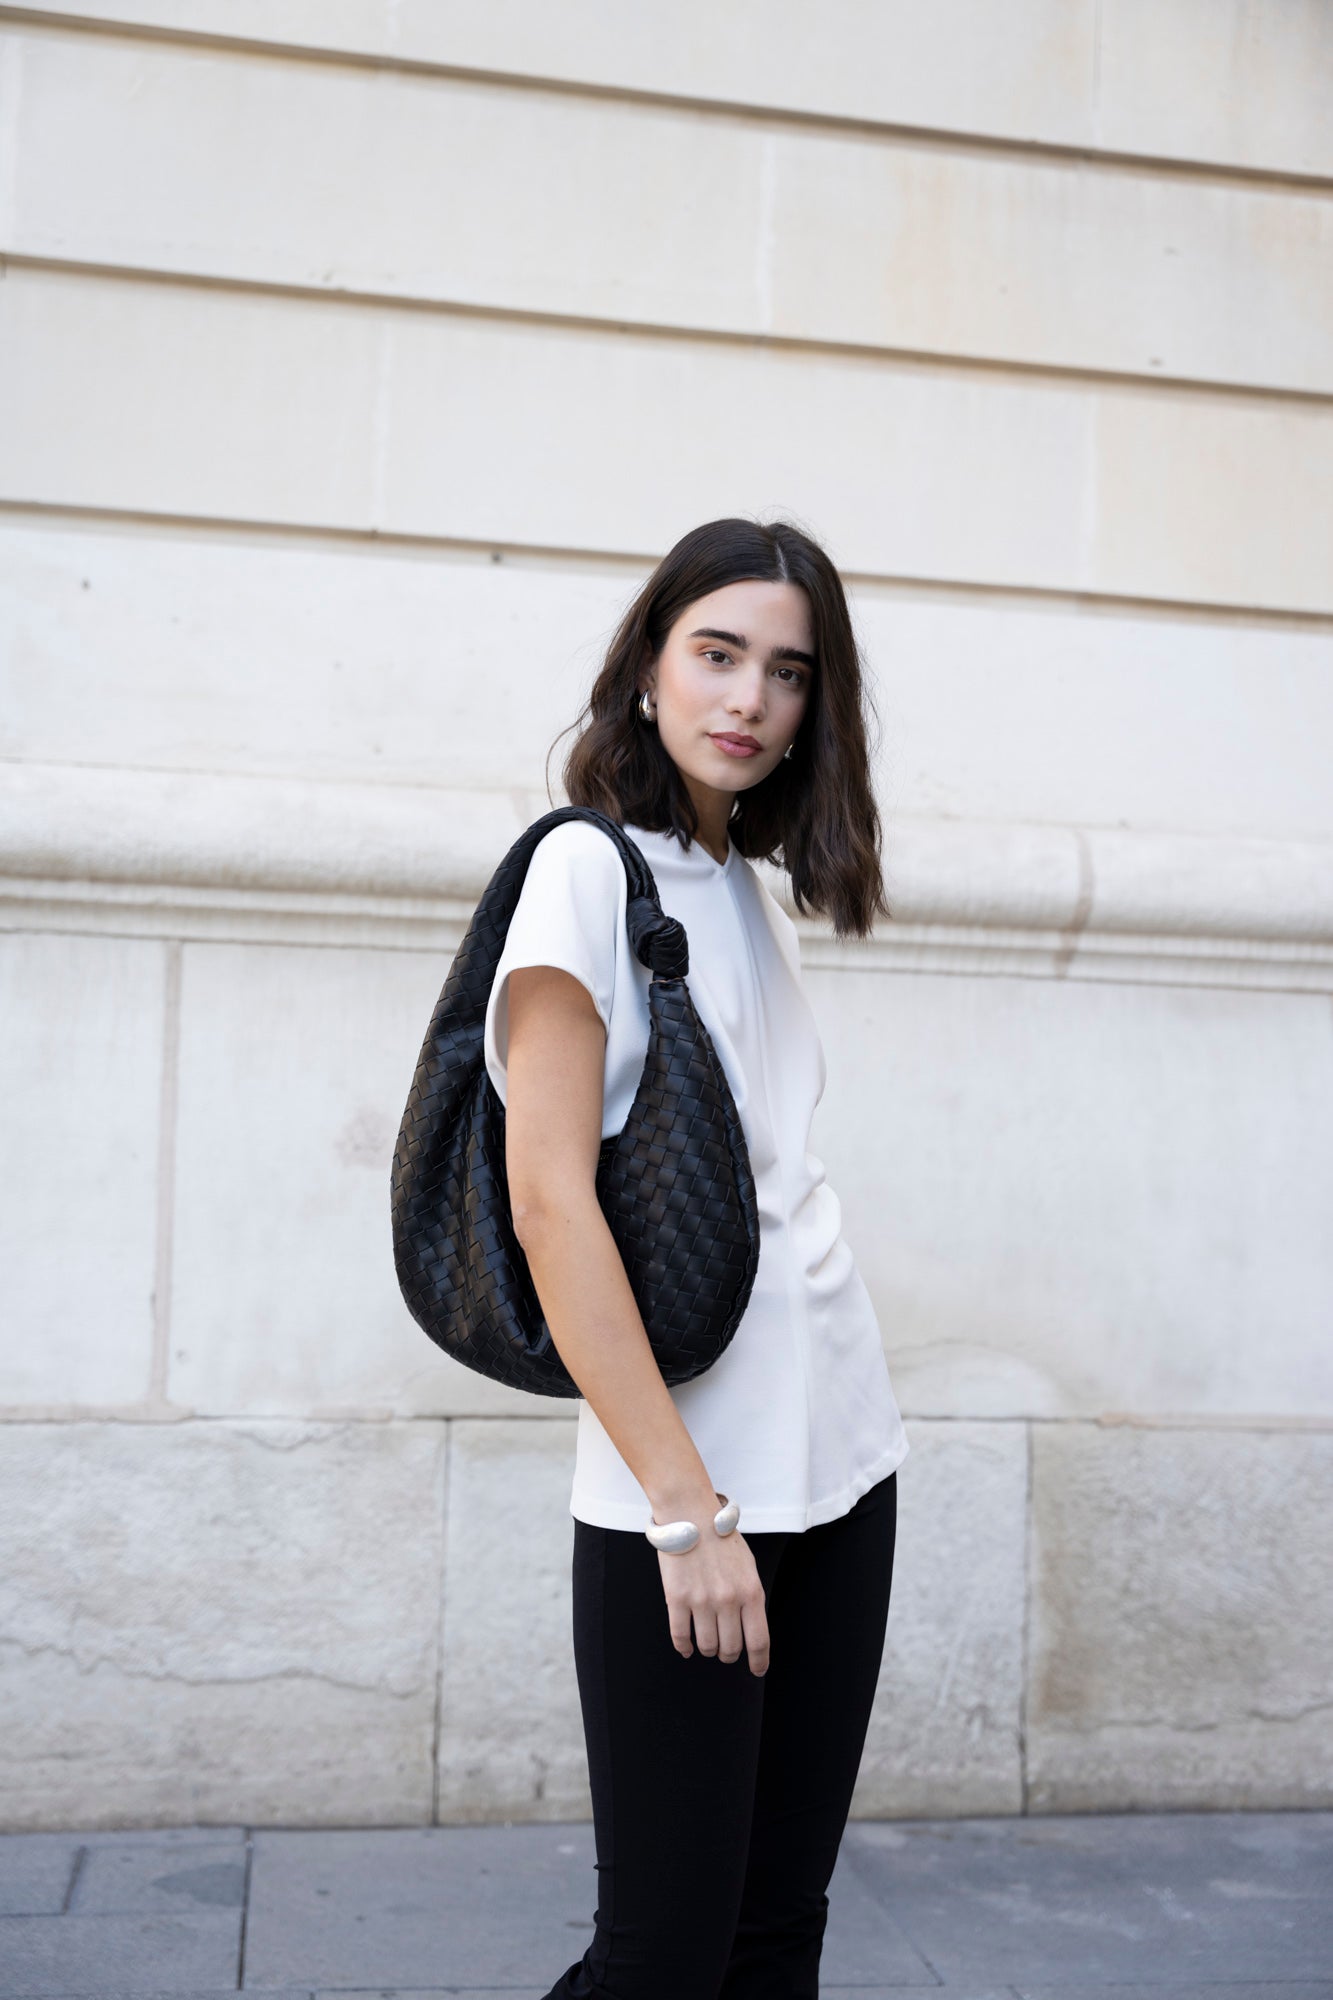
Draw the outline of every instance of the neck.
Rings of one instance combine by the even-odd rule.
[[[695,838],[719,862],[725,862],[730,850],[729,820],[735,801],[735,794],[697,786],[687,780],[687,786],[698,817],[698,824]]]

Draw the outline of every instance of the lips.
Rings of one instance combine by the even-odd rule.
[[[758,753],[762,747],[754,738],[744,735],[733,735],[729,733],[713,733],[710,738],[725,752],[734,756],[751,756]]]

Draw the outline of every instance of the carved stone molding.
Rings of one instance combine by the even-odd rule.
[[[0,768],[0,923],[3,927],[451,951],[490,873],[521,828],[549,807],[538,793],[447,791],[416,787],[44,765]],[[869,941],[837,940],[822,922],[797,917],[807,966],[1222,985],[1309,991],[1333,990],[1333,848],[1327,843],[1100,827],[897,819],[886,824],[886,887],[894,914]],[[783,874],[760,863],[760,875],[795,917]]]

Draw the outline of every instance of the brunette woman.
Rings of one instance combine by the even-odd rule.
[[[802,981],[797,929],[751,864],[761,857],[785,869],[796,909],[825,916],[837,936],[866,936],[885,904],[867,742],[868,697],[842,583],[827,553],[794,525],[722,518],[687,533],[657,566],[626,612],[593,687],[562,774],[568,801],[611,815],[644,851],[665,909],[688,933],[690,991],[736,1099],[755,1180],[762,1242],[754,1289],[732,1342],[701,1376],[669,1390],[657,1367],[593,1184],[600,1142],[623,1127],[648,1048],[648,973],[628,945],[625,870],[613,842],[590,821],[563,821],[536,845],[493,984],[486,1021],[486,1066],[506,1106],[506,1161],[514,1221],[555,1345],[580,1391],[573,1487],[573,1636],[594,1812],[598,1881],[594,1940],[550,1989],[548,2000],[800,2000],[816,1995],[831,1876],[846,1823],[882,1658],[895,1545],[897,1470],[908,1450],[873,1305],[841,1228],[841,1206],[808,1142],[826,1077],[823,1047]]]

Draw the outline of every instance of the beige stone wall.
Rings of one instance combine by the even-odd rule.
[[[0,1087],[5,1105],[0,1373],[0,1824],[401,1823],[584,1816],[589,1800],[569,1636],[571,1409],[499,1390],[436,1353],[398,1299],[388,1242],[387,1167],[421,1032],[472,904],[507,843],[547,804],[545,760],[638,580],[685,527],[727,511],[792,514],[824,539],[847,576],[877,688],[892,924],[858,947],[801,925],[830,1071],[816,1137],[877,1306],[910,1434],[889,1645],[854,1811],[861,1815],[1333,1803],[1333,1603],[1325,1523],[1333,1487],[1333,786],[1333,22],[1321,0],[723,1],[666,7],[526,0],[110,0],[0,11]]]

